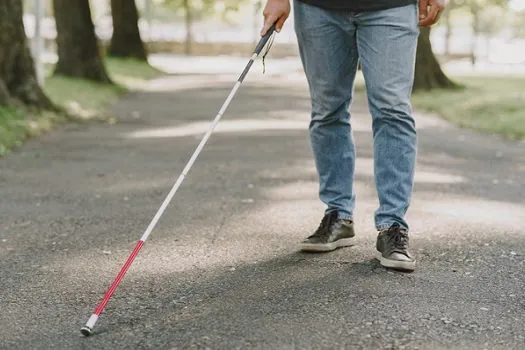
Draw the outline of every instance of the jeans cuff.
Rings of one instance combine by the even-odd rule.
[[[336,209],[327,209],[325,213],[326,214],[331,213],[335,211],[337,212],[337,218],[340,219],[354,221],[354,220],[351,213],[350,215],[348,212],[343,213]]]
[[[338,219],[348,220],[353,221],[353,216],[350,214],[346,213],[342,213],[338,211]],[[331,212],[330,210],[329,212]]]
[[[390,223],[386,223],[380,224],[376,226],[377,231],[380,231],[388,229],[395,223],[397,223],[400,227],[405,229],[408,230],[408,227],[397,222],[394,222]]]

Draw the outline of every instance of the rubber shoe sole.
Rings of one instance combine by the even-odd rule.
[[[382,266],[393,269],[404,271],[414,271],[416,266],[416,261],[407,261],[395,260],[384,258],[381,254],[378,258]]]
[[[340,239],[334,242],[323,244],[301,243],[300,246],[300,250],[304,252],[327,252],[335,250],[339,248],[353,245],[353,238],[343,238],[345,239]]]

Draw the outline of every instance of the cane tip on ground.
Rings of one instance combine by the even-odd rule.
[[[84,337],[90,337],[88,336],[92,335],[92,329],[86,326],[85,326],[83,327],[82,327],[80,331],[82,335],[86,336]]]

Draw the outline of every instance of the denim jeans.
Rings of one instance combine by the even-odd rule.
[[[414,75],[415,55],[419,31],[417,4],[383,10],[357,13],[326,10],[294,0],[294,19],[299,51],[309,86],[312,108],[309,129],[312,147],[320,183],[319,190],[320,200],[327,206],[326,212],[337,211],[342,218],[352,219],[356,198],[353,186],[356,152],[352,134],[349,109],[351,104],[357,67],[360,61],[365,80],[369,111],[372,117],[372,131],[374,147],[374,179],[380,205],[375,212],[375,225],[378,230],[390,227],[395,222],[408,229],[405,217],[411,200],[417,149],[417,137],[411,104],[411,94]]]

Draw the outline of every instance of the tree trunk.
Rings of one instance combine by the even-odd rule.
[[[191,26],[192,23],[191,8],[190,0],[183,0],[183,4],[185,13],[185,24],[186,34],[185,47],[185,51],[186,55],[190,55],[191,53],[191,45],[192,41]]]
[[[0,6],[0,105],[6,106],[15,105],[22,103],[28,106],[35,107],[39,109],[57,109],[54,105],[42,90],[38,83],[33,59],[29,48],[24,26],[23,21],[23,9],[22,0],[1,0]]]
[[[456,84],[451,81],[443,72],[432,50],[430,38],[430,28],[421,28],[421,32],[419,36],[417,50],[415,72],[414,87],[414,91],[419,90],[429,90],[435,88],[449,88],[456,87]]]
[[[112,83],[106,71],[99,49],[99,44],[95,32],[90,9],[89,0],[53,0],[57,34],[57,40],[58,61],[53,74],[87,79],[104,83]]]
[[[479,35],[479,11],[476,9],[472,9],[473,22],[472,23],[472,33],[473,31],[471,46],[471,62],[472,66],[475,66],[477,57],[476,55],[477,47],[477,42]]]
[[[111,0],[111,10],[113,22],[113,33],[108,53],[109,55],[119,57],[133,58],[144,61],[147,61],[147,54],[143,43],[140,34],[138,23],[139,18],[135,0]]]
[[[259,21],[260,17],[260,11],[262,7],[262,0],[257,0],[255,1],[253,11],[254,9],[253,16],[253,41],[252,45],[255,47],[260,39],[260,34],[259,36],[260,30],[260,25]]]
[[[452,22],[450,16],[451,18],[451,9],[446,9],[443,15],[444,17],[445,23],[445,27],[444,54],[448,56],[450,53],[450,45],[452,33]]]

